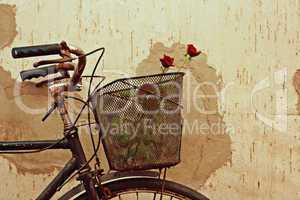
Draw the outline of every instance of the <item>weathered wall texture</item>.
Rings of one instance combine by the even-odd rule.
[[[20,70],[30,68],[33,59],[13,60],[10,55],[10,49],[14,46],[59,42],[63,39],[88,51],[104,45],[107,50],[104,61],[104,73],[110,79],[120,77],[124,74],[146,74],[159,72],[159,57],[166,53],[174,57],[177,64],[182,64],[186,43],[193,43],[205,52],[190,63],[187,68],[182,70],[186,72],[184,87],[185,108],[184,113],[186,124],[183,140],[182,164],[169,171],[170,178],[186,184],[204,193],[212,199],[256,199],[263,200],[300,199],[300,140],[299,129],[300,75],[296,71],[299,66],[300,18],[300,2],[296,0],[283,1],[279,0],[209,0],[165,1],[151,0],[147,1],[127,0],[55,1],[37,0],[30,1],[16,0],[0,0],[0,140],[46,139],[59,137],[61,128],[58,115],[54,115],[45,123],[40,123],[43,113],[39,110],[47,106],[48,100],[46,88],[36,88],[31,82],[20,84],[18,74]],[[1,155],[0,160],[1,183],[0,188],[0,199],[33,199],[65,163],[69,153],[58,154],[52,151],[34,155]],[[95,57],[91,57],[86,72],[91,72]],[[202,129],[192,124],[204,124],[206,128]],[[37,112],[29,114],[24,107]],[[90,146],[87,140],[83,135],[85,146]],[[20,88],[21,93],[16,94],[15,88]]]

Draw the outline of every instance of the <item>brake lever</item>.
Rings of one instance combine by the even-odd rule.
[[[49,60],[44,60],[38,61],[34,63],[33,62],[33,67],[36,68],[42,65],[52,64],[59,63],[71,62],[73,59],[70,57],[64,57],[64,58]]]
[[[60,54],[61,58],[57,59],[47,60],[36,61],[38,62],[33,63],[33,67],[36,68],[42,65],[44,65],[58,63],[72,62],[75,59],[73,58],[72,58],[69,47],[67,45],[65,42],[62,42],[61,44],[63,48],[63,49],[60,50]]]
[[[53,103],[50,108],[46,113],[44,117],[42,119],[43,122],[48,118],[53,111],[57,108],[57,104],[55,103]]]

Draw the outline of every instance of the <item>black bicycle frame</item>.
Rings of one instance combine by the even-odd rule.
[[[59,142],[59,140],[51,140],[29,141],[14,141],[0,142],[0,154],[2,150],[3,151],[17,152],[21,150],[37,150],[46,148],[51,147],[50,149],[68,149],[72,151],[72,157],[66,164],[63,168],[41,193],[36,199],[39,200],[47,200],[51,198],[58,190],[67,179],[77,170],[81,167],[79,159],[80,159],[80,155],[76,155],[75,149],[81,149],[76,145],[80,144],[77,131],[76,129],[72,135],[71,135],[69,139],[65,139]]]
[[[3,151],[11,151],[30,150],[35,150],[51,147],[50,149],[70,149],[69,143],[68,143],[67,139],[65,139],[59,142],[59,140],[49,140],[31,141],[12,141],[0,142],[0,152]]]

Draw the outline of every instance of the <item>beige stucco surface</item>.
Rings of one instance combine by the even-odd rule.
[[[65,40],[88,51],[102,46],[106,46],[106,53],[102,65],[109,80],[127,75],[151,73],[159,72],[159,58],[165,53],[175,56],[175,63],[182,64],[186,43],[193,43],[204,52],[192,61],[187,68],[182,70],[186,72],[185,87],[184,113],[187,126],[195,122],[205,124],[223,124],[227,129],[204,131],[197,129],[186,129],[183,138],[182,164],[169,172],[170,178],[195,188],[212,199],[275,200],[288,199],[295,200],[300,199],[300,147],[298,95],[295,90],[298,86],[297,78],[293,80],[294,74],[299,66],[300,18],[300,2],[296,0],[185,0],[149,0],[145,1],[129,0],[52,1],[40,0],[25,1],[21,0],[0,0],[0,89],[0,140],[45,139],[60,137],[61,124],[57,115],[51,117],[47,123],[39,123],[43,113],[36,108],[46,108],[48,101],[46,88],[35,88],[32,83],[20,84],[19,71],[31,68],[32,59],[13,60],[10,55],[10,47],[17,46],[58,42]],[[70,154],[59,154],[52,152],[47,152],[40,155],[0,156],[0,199],[33,199],[54,176]],[[90,72],[97,57],[91,57],[86,72]],[[29,113],[20,104],[20,100],[29,108],[35,108],[36,113]],[[218,87],[212,89],[208,86],[197,87],[203,83],[210,83]],[[13,92],[16,85],[21,86],[17,95]],[[83,133],[83,139],[89,152],[89,144]],[[203,108],[202,113],[195,108],[199,105]],[[64,191],[71,187],[67,186]]]

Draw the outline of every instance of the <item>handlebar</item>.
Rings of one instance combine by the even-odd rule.
[[[40,61],[34,64],[35,68],[41,65],[57,63],[60,63],[56,65],[58,70],[68,70],[64,66],[64,62],[75,60],[71,56],[72,53],[78,57],[78,63],[74,70],[73,76],[71,77],[69,86],[72,88],[78,83],[86,65],[86,57],[84,51],[79,48],[68,46],[66,42],[62,41],[61,43],[57,44],[52,44],[40,45],[32,46],[18,47],[12,49],[12,58],[22,58],[38,56],[42,56],[59,54],[62,58],[61,59],[49,60]],[[45,76],[49,74],[53,73],[53,66],[50,71],[46,66],[46,68],[26,71],[25,76],[22,76],[23,81],[24,80],[33,78],[37,78],[41,76]],[[24,75],[24,70],[22,74]]]
[[[48,65],[50,66],[43,67],[36,69],[24,70],[20,72],[21,79],[24,81],[25,80],[29,80],[33,78],[44,77],[50,74],[53,74],[58,72],[56,65]]]
[[[12,49],[12,54],[13,58],[21,58],[39,56],[43,56],[50,55],[59,54],[60,52],[61,47],[60,44],[48,44],[46,45],[29,46],[23,47],[17,47]]]

